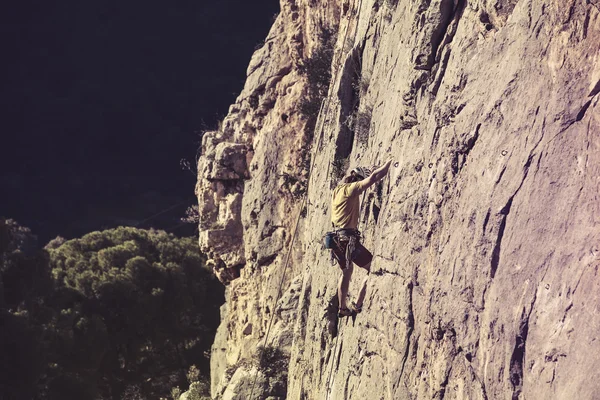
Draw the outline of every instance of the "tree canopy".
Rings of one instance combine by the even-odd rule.
[[[27,254],[23,249],[28,231],[13,223],[0,222],[0,249],[2,253],[0,296],[4,321],[12,327],[0,337],[2,347],[8,348],[16,335],[21,331],[19,349],[40,347],[27,362],[34,366],[32,380],[35,393],[30,397],[39,399],[78,398],[92,399],[151,398],[166,397],[174,386],[186,386],[186,373],[191,365],[196,365],[204,376],[208,376],[208,355],[219,320],[219,308],[223,301],[223,288],[205,265],[205,260],[193,238],[178,238],[161,231],[122,227],[101,232],[93,232],[74,240],[55,239],[42,250]],[[20,356],[5,359],[6,364],[14,363]]]

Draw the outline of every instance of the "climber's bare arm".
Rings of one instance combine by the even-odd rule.
[[[372,172],[370,176],[360,182],[364,189],[368,188],[377,182],[383,179],[387,174],[389,170],[390,166],[392,162],[392,159],[389,159],[383,166],[376,169]]]

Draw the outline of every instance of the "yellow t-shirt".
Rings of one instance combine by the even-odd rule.
[[[336,228],[347,229],[357,229],[360,210],[360,195],[365,189],[364,184],[360,182],[344,183],[339,185],[333,190],[332,201],[332,223]]]

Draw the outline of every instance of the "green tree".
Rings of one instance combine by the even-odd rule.
[[[102,232],[94,232],[77,239],[67,241],[58,247],[48,250],[57,290],[72,293],[69,301],[78,306],[69,308],[68,318],[73,318],[74,325],[73,346],[89,350],[89,356],[81,359],[78,367],[96,370],[106,384],[99,389],[103,392],[120,393],[130,392],[133,384],[144,395],[154,397],[168,394],[171,387],[185,382],[185,373],[190,365],[197,364],[204,374],[208,374],[209,364],[204,355],[210,348],[215,330],[219,322],[219,308],[223,301],[223,288],[205,265],[205,259],[199,252],[195,240],[191,238],[178,238],[160,231],[122,227]]]
[[[36,385],[42,374],[45,361],[42,340],[42,330],[36,327],[35,321],[43,321],[47,316],[43,298],[51,289],[51,280],[44,255],[34,251],[36,239],[27,228],[22,227],[12,220],[0,219],[0,398],[7,400],[32,398],[36,392]]]
[[[55,239],[42,250],[35,250],[35,238],[30,231],[9,220],[0,220],[0,353],[0,399],[33,399],[48,400],[70,398],[93,399],[122,399],[136,393],[143,398],[167,397],[172,387],[185,385],[187,369],[192,365],[198,365],[201,375],[208,376],[209,366],[205,354],[210,348],[219,320],[219,308],[223,301],[223,288],[205,265],[205,261],[193,238],[178,238],[161,231],[120,228],[89,234],[74,240]]]

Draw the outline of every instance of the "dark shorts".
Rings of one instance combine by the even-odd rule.
[[[357,242],[353,254],[352,261],[358,266],[364,268],[371,262],[373,257],[370,251],[365,248],[360,242]],[[332,249],[333,253],[339,264],[341,269],[346,269],[346,259],[345,255],[348,241],[340,240],[336,237],[333,241],[333,245]]]

